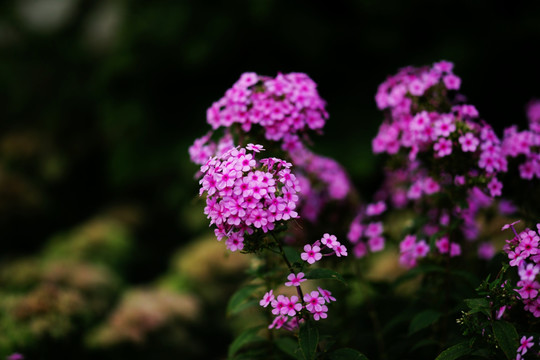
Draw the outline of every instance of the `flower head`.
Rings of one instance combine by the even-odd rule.
[[[299,274],[295,274],[293,273],[289,274],[287,278],[289,281],[284,284],[287,286],[300,286],[300,283],[306,281],[306,279],[304,279],[304,273],[302,272],[297,273]]]

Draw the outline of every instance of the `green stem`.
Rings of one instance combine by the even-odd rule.
[[[279,253],[280,253],[288,268],[291,273],[294,273],[294,270],[291,264],[287,258],[284,251],[281,243],[271,231],[270,232],[270,233],[275,241],[279,249]],[[301,286],[296,286],[296,288],[300,301],[303,302],[303,298],[304,298]]]

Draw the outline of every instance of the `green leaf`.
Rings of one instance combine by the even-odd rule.
[[[470,314],[474,313],[481,312],[485,314],[486,316],[490,316],[490,305],[487,299],[485,298],[475,298],[471,299],[466,299],[464,300],[468,307],[471,309]]]
[[[279,338],[274,341],[277,347],[282,351],[287,354],[296,359],[299,358],[298,355],[299,346],[298,348],[298,342],[289,337],[282,337],[280,338]]]
[[[314,359],[318,343],[319,337],[318,331],[316,327],[311,324],[310,322],[306,322],[303,326],[300,327],[299,336],[299,344],[301,351],[302,356],[304,360],[310,360]]]
[[[332,270],[328,269],[321,268],[317,268],[317,269],[310,270],[306,275],[307,280],[308,279],[333,279],[338,280],[346,284],[346,282],[342,275]]]
[[[459,343],[443,351],[436,359],[437,360],[454,360],[469,354],[474,350],[468,346],[468,341],[464,341],[466,342]]]
[[[295,249],[294,248],[289,246],[282,247],[286,257],[291,264],[293,264],[297,262],[301,262],[301,258],[299,252]]]
[[[439,343],[436,341],[432,339],[422,339],[413,346],[410,350],[411,351],[413,351],[420,348],[428,346],[438,346]]]
[[[420,330],[425,328],[434,323],[440,318],[441,314],[440,312],[432,310],[427,310],[417,314],[412,320],[409,327],[409,335],[410,335]]]
[[[503,320],[499,320],[494,322],[492,326],[495,337],[500,347],[503,351],[508,359],[514,359],[517,349],[519,345],[518,334],[516,330],[513,325]]]
[[[228,357],[230,358],[234,355],[244,346],[250,343],[264,340],[263,338],[257,335],[258,331],[263,327],[259,326],[257,327],[248,329],[243,332],[238,336],[235,339],[230,345],[228,351]]]
[[[368,359],[365,355],[361,353],[356,350],[349,348],[342,348],[335,351],[330,354],[330,360],[368,360]]]
[[[241,288],[234,293],[229,300],[227,307],[227,314],[230,315],[237,313],[242,310],[246,308],[245,304],[248,299],[259,286],[260,285],[248,285]]]

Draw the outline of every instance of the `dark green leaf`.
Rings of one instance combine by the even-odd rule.
[[[499,321],[495,321],[492,326],[494,334],[498,344],[505,354],[508,359],[514,359],[517,349],[519,345],[518,334],[516,330],[513,325],[505,321],[501,320]]]
[[[368,359],[365,355],[361,353],[356,350],[349,348],[342,348],[333,352],[329,355],[330,360],[368,360]]]
[[[248,285],[241,288],[234,293],[229,300],[227,307],[227,312],[229,315],[234,314],[246,308],[244,305],[253,293],[260,285]]]
[[[286,257],[291,264],[302,261],[301,260],[301,258],[299,252],[295,249],[289,246],[285,246],[283,249]]]
[[[299,344],[301,351],[302,356],[304,360],[310,360],[314,359],[317,347],[319,336],[317,328],[307,321],[305,324],[300,327],[299,336]]]
[[[254,328],[248,329],[241,333],[230,345],[228,351],[228,357],[231,358],[239,350],[244,346],[250,343],[264,340],[263,338],[257,335],[258,331],[263,327],[259,326]]]
[[[413,351],[420,348],[428,346],[438,346],[439,343],[436,341],[432,339],[422,339],[413,346],[410,350],[411,351]]]
[[[479,357],[481,357],[489,359],[491,355],[490,354],[489,350],[485,348],[481,348],[473,352],[471,355]]]
[[[321,268],[317,268],[310,271],[306,274],[306,278],[309,279],[333,279],[341,281],[341,282],[346,283],[344,278],[338,273],[332,270],[328,269]]]
[[[464,300],[467,305],[471,310],[470,313],[474,313],[481,312],[485,314],[487,315],[485,316],[490,316],[490,308],[489,301],[485,298],[474,298],[472,299],[466,299]]]
[[[443,351],[436,359],[437,360],[454,360],[469,354],[473,351],[473,349],[469,347],[467,340],[466,342],[459,343]]]
[[[425,328],[434,323],[440,318],[441,314],[440,312],[432,310],[426,310],[417,314],[412,320],[409,327],[409,335],[410,335],[420,330]]]
[[[296,359],[298,358],[299,351],[298,353],[297,351],[299,350],[298,343],[296,341],[289,337],[283,337],[279,338],[274,341],[277,347],[285,353]]]

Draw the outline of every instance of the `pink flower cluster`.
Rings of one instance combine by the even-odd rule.
[[[242,250],[244,246],[244,236],[258,230],[265,232],[274,228],[276,222],[297,218],[298,214],[295,210],[298,199],[299,183],[295,176],[290,170],[291,164],[280,159],[274,158],[268,158],[257,161],[254,154],[264,150],[261,145],[248,144],[245,148],[233,148],[226,152],[222,156],[210,158],[201,168],[202,177],[200,181],[200,195],[206,194],[206,205],[204,212],[210,220],[210,225],[216,225],[215,233],[219,241],[226,237],[226,246],[230,251]]]
[[[400,242],[400,258],[399,260],[400,264],[408,268],[411,268],[417,265],[417,259],[426,257],[431,249],[424,239],[417,241],[416,235],[408,235]]]
[[[372,143],[374,153],[396,154],[402,149],[407,153],[410,161],[416,160],[419,154],[441,161],[450,156],[456,156],[456,160],[468,166],[461,174],[451,174],[464,176],[465,180],[483,175],[491,185],[487,185],[492,197],[501,195],[502,184],[496,179],[497,173],[507,171],[507,161],[501,146],[501,142],[487,123],[477,121],[479,114],[473,105],[465,104],[451,105],[448,90],[459,90],[460,79],[452,73],[453,65],[445,60],[430,67],[418,68],[406,67],[380,85],[376,97],[378,108],[389,110],[388,118],[381,126],[377,135]],[[420,196],[422,183],[414,183],[409,191],[409,196]],[[453,172],[452,166],[448,166],[446,171]]]
[[[307,75],[299,73],[280,74],[275,78],[258,75],[254,73],[244,73],[223,98],[213,104],[207,113],[207,120],[214,130],[220,127],[224,128],[224,134],[217,142],[212,140],[213,131],[196,140],[189,150],[191,161],[200,165],[205,164],[209,157],[220,156],[235,146],[232,134],[238,135],[241,140],[249,133],[249,137],[261,141],[270,140],[277,143],[294,165],[303,190],[301,202],[298,207],[302,217],[315,222],[322,208],[331,200],[343,200],[350,191],[351,184],[345,171],[335,160],[318,155],[307,149],[300,138],[305,139],[307,130],[321,130],[328,116],[325,110],[325,104],[316,91],[316,85]],[[261,134],[251,130],[254,124],[262,126],[265,131]]]
[[[311,264],[312,264],[322,259],[323,256],[328,256],[335,255],[339,257],[348,255],[346,247],[338,241],[336,236],[325,233],[321,239],[312,244],[306,244],[304,247],[304,252],[301,253],[301,259]]]
[[[315,154],[304,146],[297,136],[287,136],[283,144],[283,149],[287,151],[295,167],[298,179],[301,185],[302,190],[301,207],[301,216],[311,221],[315,221],[323,207],[330,201],[335,200],[343,200],[347,195],[352,187],[346,171],[335,160]]]
[[[224,97],[214,103],[207,111],[207,120],[214,130],[220,127],[229,127],[234,123],[239,123],[245,132],[251,131],[252,125],[257,124],[263,127],[266,139],[276,141],[280,140],[285,136],[309,129],[313,130],[322,129],[328,116],[325,110],[325,103],[320,97],[316,89],[317,84],[305,74],[301,73],[278,74],[275,78],[258,75],[254,73],[244,73],[231,89],[227,90]]]
[[[330,291],[318,287],[318,291],[313,291],[304,295],[302,299],[295,295],[288,297],[284,295],[279,295],[275,296],[272,289],[265,294],[258,304],[263,307],[270,305],[272,309],[272,314],[276,316],[273,321],[268,327],[270,329],[278,329],[283,328],[289,330],[295,330],[304,319],[300,314],[304,308],[316,321],[327,318],[328,306],[326,305],[337,300],[332,295]]]
[[[226,132],[224,136],[216,143],[211,140],[212,133],[207,134],[198,139],[196,139],[193,145],[189,147],[188,151],[192,162],[199,165],[203,165],[207,162],[209,158],[216,156],[219,157],[223,156],[226,152],[235,147],[234,142],[232,136],[230,132]]]
[[[511,239],[507,241],[503,249],[507,253],[511,267],[517,267],[520,280],[517,283],[516,291],[523,302],[525,310],[530,311],[536,318],[540,317],[540,298],[539,294],[540,284],[538,280],[540,271],[540,235],[540,224],[537,224],[537,232],[527,228],[518,234],[514,227],[515,223],[504,225],[503,229],[511,228],[515,236]]]
[[[276,315],[274,321],[269,325],[269,329],[275,328],[278,329],[282,327],[289,330],[297,329],[299,322],[304,321],[304,317],[301,313],[303,309],[310,313],[316,321],[327,318],[328,309],[327,304],[336,300],[329,291],[319,287],[317,291],[312,291],[304,296],[299,285],[306,280],[303,272],[289,274],[285,286],[293,286],[297,288],[298,296],[291,296],[279,295],[275,296],[272,289],[264,295],[259,304],[264,307],[271,305],[272,309],[272,314]],[[345,246],[340,243],[335,235],[324,233],[321,239],[312,244],[308,244],[304,246],[304,252],[301,253],[301,259],[305,261],[310,265],[322,259],[323,256],[328,256],[335,255],[339,257],[343,256],[347,256],[347,250]]]
[[[520,156],[524,156],[524,161],[519,166],[520,177],[524,179],[530,180],[535,177],[540,179],[540,99],[529,103],[527,114],[529,119],[529,130],[518,131],[516,126],[508,127],[504,132],[502,147],[504,155],[513,158]]]
[[[361,258],[367,255],[369,249],[370,252],[378,252],[383,250],[385,246],[385,238],[382,236],[384,229],[382,221],[375,221],[373,220],[387,210],[386,204],[383,200],[375,203],[368,204],[365,209],[361,210],[351,223],[349,229],[347,236],[348,240],[354,245],[353,252],[357,258]]]

